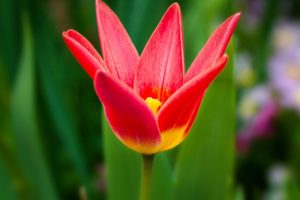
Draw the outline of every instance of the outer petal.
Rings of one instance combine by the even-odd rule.
[[[201,73],[215,64],[215,63],[224,53],[239,19],[241,13],[236,13],[236,14],[230,17],[218,27],[206,43],[205,45],[199,53],[189,69],[187,73],[184,78],[185,83],[186,82],[188,81],[198,74]]]
[[[81,35],[81,34],[74,30],[69,30],[64,32],[63,33],[63,38],[68,47],[74,56],[80,64],[93,80],[95,78],[94,77],[98,69],[105,71],[107,70],[105,65],[101,57],[89,41]]]
[[[185,84],[173,95],[168,99],[161,109],[158,114],[158,122],[162,137],[162,142],[159,151],[163,151],[172,148],[180,143],[185,137],[189,131],[194,120],[197,114],[201,101],[206,90],[209,85],[219,73],[220,73],[227,63],[228,58],[225,54],[216,64],[215,66],[198,75],[192,80]]]
[[[183,82],[184,59],[183,58],[183,46],[182,31],[181,12],[178,4],[174,3],[168,9],[154,32],[148,42],[143,52],[137,69],[137,73],[135,79],[135,89],[144,99],[150,96],[150,97],[158,99],[163,102],[175,91],[182,86]]]
[[[138,152],[145,154],[151,154],[157,152],[157,148],[159,147],[161,139],[157,123],[152,113],[142,98],[135,94],[133,90],[124,84],[112,78],[106,73],[99,71],[96,76],[94,83],[94,86],[97,94],[104,107],[105,113],[111,127],[118,138],[128,147]]]
[[[105,61],[112,74],[132,87],[136,68],[139,58],[139,56],[132,42],[125,29],[121,23],[118,18],[108,6],[100,0],[96,0],[96,7],[97,21],[100,40],[102,49],[102,53]]]

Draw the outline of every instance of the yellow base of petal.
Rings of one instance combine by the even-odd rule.
[[[141,143],[137,141],[132,141],[132,139],[130,139],[120,138],[118,134],[115,134],[122,143],[129,148],[133,150],[142,154],[149,155],[168,150],[172,148],[173,148],[179,144],[184,140],[186,135],[185,131],[187,126],[183,126],[176,128],[170,129],[166,131],[161,132],[161,142],[157,144],[152,143],[154,142],[145,143],[145,142]]]
[[[184,127],[175,128],[165,131],[161,133],[161,144],[159,150],[160,151],[165,151],[170,149],[176,146],[181,143],[184,139],[186,134],[185,135],[186,126],[182,126]]]
[[[154,153],[165,151],[175,147],[183,141],[186,135],[185,133],[186,127],[186,126],[182,126],[184,127],[175,128],[165,131],[161,133],[161,143],[156,145],[150,142],[147,144],[143,143],[139,143],[135,141],[131,141],[130,139],[121,139],[119,138],[122,143],[129,148],[135,151],[145,155],[156,154]]]
[[[136,142],[129,139],[125,140],[124,139],[120,139],[120,140],[124,145],[133,150],[142,154],[149,155],[153,154],[158,152],[160,145],[158,144],[156,145],[150,142],[148,143],[150,144],[140,143]]]

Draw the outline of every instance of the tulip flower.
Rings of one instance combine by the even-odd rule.
[[[225,51],[231,37],[239,19],[240,13],[234,14],[219,26],[206,43],[186,73],[184,65],[183,38],[181,13],[179,5],[175,3],[170,6],[164,15],[148,41],[141,55],[139,55],[124,27],[114,12],[102,1],[96,0],[96,10],[98,30],[101,44],[102,56],[98,53],[88,40],[74,30],[69,30],[63,33],[64,40],[71,52],[83,68],[93,80],[96,93],[103,105],[106,117],[114,133],[120,141],[128,147],[142,154],[149,155],[164,151],[173,148],[182,142],[188,134],[194,121],[205,93],[210,84],[224,68],[228,60]]]

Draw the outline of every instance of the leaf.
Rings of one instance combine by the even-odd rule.
[[[8,87],[9,83],[7,79],[8,75],[5,71],[4,68],[4,67],[1,63],[1,59],[0,61],[0,114],[1,112],[0,121],[0,131],[1,131],[3,135],[5,131],[4,130],[8,128],[8,124],[9,119],[6,116],[8,115],[9,111],[10,93],[9,86]]]
[[[20,45],[19,46],[20,35],[18,30],[19,18],[19,10],[21,6],[16,4],[14,1],[6,0],[2,0],[0,8],[0,25],[1,29],[0,34],[0,57],[1,63],[5,69],[4,71],[7,75],[7,79],[10,83],[14,80],[15,76],[15,71],[18,65],[18,59],[15,59],[17,54],[19,53]]]
[[[286,185],[284,189],[285,194],[286,192],[287,199],[292,200],[296,200],[300,198],[300,191],[299,184],[297,184],[297,181],[293,178],[288,178],[291,180],[288,180]]]
[[[240,187],[239,186],[235,192],[234,200],[245,200],[245,197],[243,189]]]
[[[36,47],[39,51],[36,52],[39,79],[42,85],[40,85],[42,98],[46,105],[46,110],[45,115],[48,114],[51,122],[46,122],[47,126],[54,125],[53,130],[55,131],[50,134],[56,134],[62,144],[61,148],[66,151],[67,157],[67,162],[71,163],[71,170],[74,170],[76,174],[76,178],[78,177],[80,183],[75,183],[78,189],[80,185],[88,186],[88,171],[83,153],[81,147],[79,137],[78,128],[75,120],[76,116],[80,114],[73,110],[70,105],[78,99],[76,91],[70,87],[72,79],[75,73],[69,69],[73,67],[70,63],[66,62],[66,57],[63,57],[63,50],[67,50],[65,46],[62,47],[57,45],[58,41],[61,46],[62,44],[61,32],[57,38],[54,31],[55,27],[49,20],[40,2],[36,2],[35,5],[37,6],[34,10],[34,15],[33,19],[35,31],[34,33],[34,37],[36,41]],[[63,180],[63,178],[59,177],[59,181]]]
[[[13,185],[13,181],[12,179],[9,175],[9,173],[6,166],[5,165],[0,158],[0,190],[1,198],[7,200],[16,200],[18,199],[16,193],[15,189]]]
[[[12,97],[12,113],[13,137],[15,144],[16,151],[19,164],[24,175],[28,182],[27,188],[30,192],[32,199],[39,199],[52,200],[57,199],[57,195],[47,167],[47,162],[44,156],[37,123],[35,94],[36,96],[35,79],[35,72],[33,58],[34,60],[32,35],[28,17],[28,16],[24,14],[23,21],[23,44],[22,55],[19,70],[14,87]]]
[[[231,46],[229,55],[230,61],[226,69],[214,82],[209,88],[201,106],[198,116],[192,129],[190,134],[181,146],[176,166],[175,199],[202,199],[217,200],[228,199],[229,195],[229,190],[232,183],[232,178],[234,155],[235,116],[235,89],[233,79],[233,55]]]

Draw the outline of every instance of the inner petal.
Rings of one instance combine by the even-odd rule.
[[[176,91],[169,88],[163,87],[165,88],[149,86],[142,91],[140,91],[140,96],[145,100],[150,97],[153,99],[156,99],[162,103],[160,104],[162,104]]]
[[[171,94],[183,85],[184,62],[183,53],[183,40],[182,33],[181,12],[177,3],[173,3],[167,11],[147,43],[142,53],[136,69],[134,84],[134,90],[144,99],[151,97],[159,100],[163,104]]]

